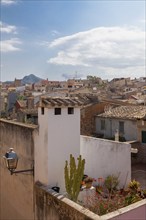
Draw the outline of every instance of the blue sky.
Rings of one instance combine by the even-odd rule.
[[[34,74],[42,78],[47,78],[50,80],[65,80],[72,77],[84,78],[89,74],[98,76],[104,79],[111,79],[117,77],[132,77],[130,78],[145,76],[145,47],[146,4],[146,0],[116,0],[112,1],[96,0],[68,1],[32,0],[1,0],[1,15],[0,19],[1,35],[1,62],[0,66],[1,70],[1,81],[14,80],[15,77],[20,79],[29,74]]]

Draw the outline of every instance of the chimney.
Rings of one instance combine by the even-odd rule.
[[[34,97],[28,97],[27,100],[27,108],[29,109],[33,109],[34,107]]]
[[[118,129],[116,129],[115,136],[115,141],[118,141],[119,143],[119,133]]]

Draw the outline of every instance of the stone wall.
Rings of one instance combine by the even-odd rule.
[[[27,125],[20,123],[18,123],[1,119],[0,122],[0,152],[1,156],[0,163],[0,219],[5,220],[30,220],[34,219],[34,178],[32,172],[26,173],[21,173],[10,175],[10,173],[6,167],[4,161],[2,157],[8,151],[11,146],[14,150],[19,156],[18,166],[17,170],[30,169],[32,168],[34,161],[34,150],[33,133],[36,126]]]
[[[95,115],[99,114],[104,112],[104,109],[107,104],[107,103],[102,102],[104,103],[97,103],[87,106],[85,106],[85,107],[81,109],[81,135],[90,135],[94,133],[95,133]]]

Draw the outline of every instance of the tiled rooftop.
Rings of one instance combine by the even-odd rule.
[[[80,106],[84,104],[76,97],[75,98],[67,97],[44,97],[43,99],[42,97],[42,102],[41,106],[50,107],[61,106],[59,107],[66,106],[71,106],[75,107],[76,106]]]
[[[109,108],[103,113],[96,116],[99,117],[105,117],[113,118],[130,119],[134,120],[138,119],[142,119],[145,118],[146,114],[146,106],[121,106],[119,107],[113,108]]]

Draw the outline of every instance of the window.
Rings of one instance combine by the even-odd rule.
[[[44,107],[41,107],[41,114],[44,115]]]
[[[146,143],[146,131],[142,131],[142,143]]]
[[[55,108],[54,111],[55,115],[61,115],[61,108]]]
[[[119,132],[123,134],[124,132],[124,122],[123,121],[119,121]]]
[[[101,121],[101,130],[105,130],[105,120],[103,118]]]
[[[68,114],[74,114],[74,108],[70,107],[68,109]]]

